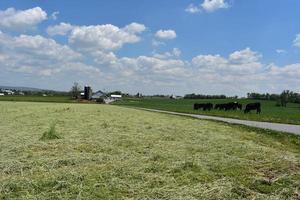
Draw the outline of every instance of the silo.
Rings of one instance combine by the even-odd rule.
[[[92,95],[92,90],[90,86],[85,86],[84,89],[84,99],[89,100],[91,99]]]

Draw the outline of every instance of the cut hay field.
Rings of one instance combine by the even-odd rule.
[[[178,99],[178,100],[163,98],[125,98],[124,100],[114,103],[117,105],[146,108],[163,110],[176,112],[196,114],[200,114],[216,116],[226,117],[249,120],[260,121],[273,122],[291,124],[300,124],[300,104],[292,103],[288,103],[286,107],[276,107],[276,101],[263,100],[235,99]],[[247,103],[261,102],[262,108],[262,113],[258,115],[253,110],[252,113],[244,114],[243,111],[228,111],[210,110],[212,111],[193,110],[193,103],[205,103],[209,102],[215,104],[232,102],[236,101],[242,104],[244,109]]]
[[[117,106],[101,105],[16,102],[0,102],[0,199],[173,199],[300,199],[300,137],[208,121],[143,111]]]
[[[75,102],[68,96],[46,96],[30,95],[23,96],[21,95],[8,95],[4,96],[0,96],[0,101],[14,101],[31,102],[48,102],[65,103],[70,103]]]

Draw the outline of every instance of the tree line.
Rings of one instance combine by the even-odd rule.
[[[300,93],[297,93],[289,90],[285,90],[280,94],[260,93],[254,93],[256,92],[251,93],[247,93],[247,99],[260,100],[272,100],[277,102],[276,105],[286,107],[287,103],[300,103]],[[225,95],[209,95],[197,94],[193,93],[191,94],[186,94],[184,97],[184,99],[235,99],[239,98],[237,96],[229,97]]]
[[[300,94],[289,90],[284,90],[281,94],[277,94],[261,93],[263,94],[257,93],[248,93],[247,96],[248,99],[263,100],[272,100],[277,101],[277,105],[283,106],[286,107],[287,103],[300,103]]]
[[[239,97],[236,96],[232,97],[228,97],[225,95],[207,95],[199,94],[191,93],[193,94],[188,94],[184,95],[184,99],[223,99],[232,98],[230,99],[234,98],[235,99]]]

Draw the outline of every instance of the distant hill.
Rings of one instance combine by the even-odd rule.
[[[23,91],[38,92],[52,91],[53,92],[60,92],[62,91],[57,91],[45,89],[34,88],[28,87],[24,87],[8,86],[0,86],[0,89],[7,89],[12,90]]]

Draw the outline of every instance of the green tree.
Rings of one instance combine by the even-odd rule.
[[[289,90],[285,90],[281,93],[280,98],[281,106],[286,107],[288,102],[289,102],[290,98],[290,91]]]
[[[79,99],[81,91],[82,90],[80,85],[76,82],[75,81],[72,87],[70,92],[72,96],[72,98]]]

